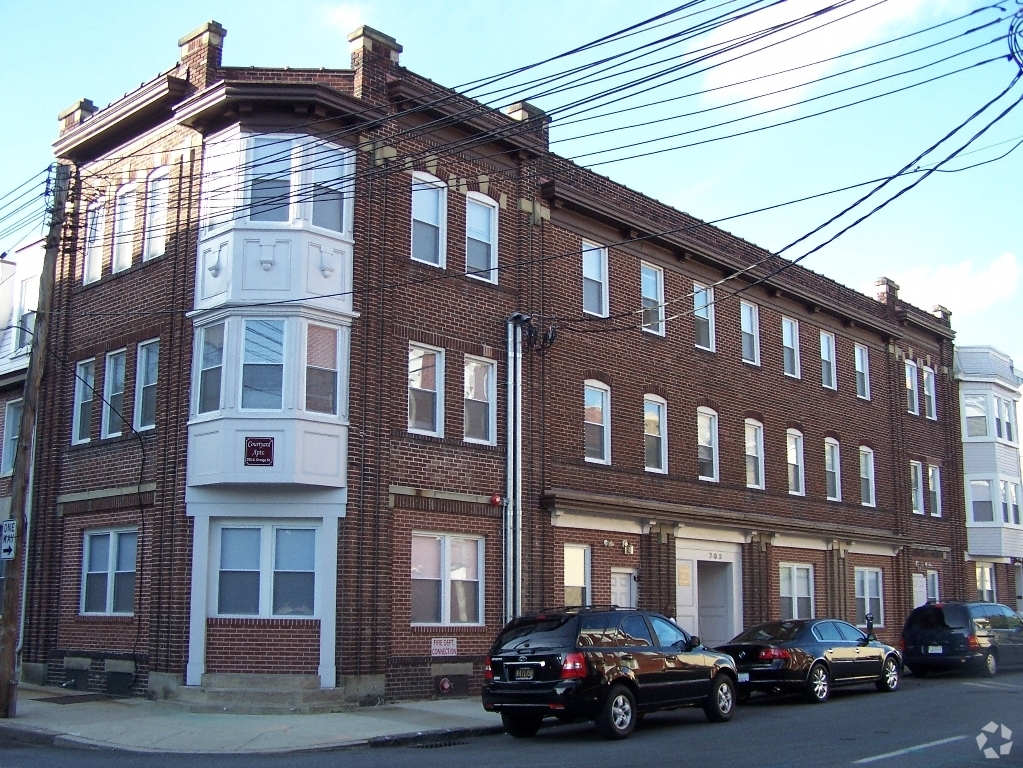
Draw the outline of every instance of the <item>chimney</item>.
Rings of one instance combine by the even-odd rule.
[[[222,25],[215,21],[209,21],[181,38],[178,42],[181,53],[180,58],[182,67],[187,68],[187,78],[192,85],[198,89],[202,89],[218,79],[222,61],[223,41],[227,31]]]
[[[93,116],[97,109],[91,100],[83,98],[58,114],[59,127],[59,131],[61,135],[86,121]]]
[[[877,301],[888,304],[894,303],[898,298],[899,287],[892,279],[885,277],[880,277],[874,282],[878,289],[877,294]]]
[[[511,118],[528,124],[545,145],[549,147],[549,127],[550,119],[544,111],[526,101],[520,101],[506,107],[503,112]]]
[[[381,102],[386,102],[387,73],[399,64],[400,54],[404,49],[394,38],[365,25],[358,28],[348,36],[351,47],[351,64],[355,74],[355,97]]]
[[[950,319],[951,311],[942,305],[935,305],[932,309],[932,314],[941,322],[946,325],[951,325]]]

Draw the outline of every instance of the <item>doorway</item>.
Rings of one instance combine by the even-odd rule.
[[[698,622],[701,640],[704,645],[712,648],[725,643],[733,636],[732,617],[732,564],[727,562],[707,561],[697,561],[698,611]]]
[[[610,574],[611,580],[611,601],[613,605],[623,608],[638,608],[638,593],[636,575],[636,571],[632,569],[612,569]]]

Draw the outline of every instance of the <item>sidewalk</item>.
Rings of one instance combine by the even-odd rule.
[[[60,688],[19,685],[17,718],[0,721],[0,736],[45,745],[123,750],[144,753],[273,753],[326,750],[358,746],[380,746],[502,732],[500,716],[484,711],[478,697],[412,702],[361,708],[339,713],[303,715],[245,715],[188,713],[167,704],[141,699],[109,699],[67,692]],[[46,700],[58,698],[69,703]]]

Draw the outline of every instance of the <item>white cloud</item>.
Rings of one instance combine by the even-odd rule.
[[[365,19],[367,15],[365,7],[361,4],[351,3],[342,3],[323,6],[321,12],[325,23],[339,32],[346,36],[365,23]]]

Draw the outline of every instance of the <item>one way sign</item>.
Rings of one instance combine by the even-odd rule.
[[[12,560],[14,556],[16,529],[16,521],[12,519],[3,520],[2,531],[2,540],[0,540],[0,559],[5,560]]]

